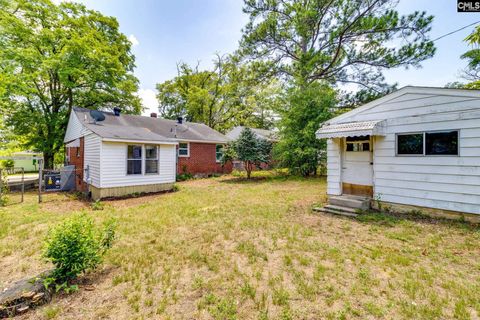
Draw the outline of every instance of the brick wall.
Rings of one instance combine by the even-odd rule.
[[[193,174],[202,174],[225,173],[230,173],[232,170],[232,165],[229,161],[223,168],[221,164],[216,162],[216,144],[200,143],[195,143],[191,142],[189,145],[189,157],[178,157],[177,171],[179,174],[187,172]]]
[[[69,155],[69,160],[67,164],[70,165],[74,165],[76,170],[75,169],[76,175],[76,191],[86,191],[87,189],[86,183],[83,181],[84,167],[84,139],[82,136],[80,139],[80,147],[69,147],[67,151],[67,155]]]

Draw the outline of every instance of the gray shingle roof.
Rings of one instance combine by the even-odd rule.
[[[177,121],[151,117],[134,115],[123,114],[116,116],[110,112],[102,112],[105,116],[105,120],[95,124],[89,113],[90,109],[74,108],[74,111],[82,124],[96,134],[104,138],[123,140],[154,141],[163,141],[167,142],[184,141],[213,142],[211,143],[226,143],[230,140],[226,136],[211,128],[203,124],[190,122],[184,122],[178,125]]]
[[[267,139],[266,140],[270,141],[275,142],[279,140],[278,134],[279,133],[271,130],[253,128],[249,128],[256,134],[257,138]],[[234,140],[238,139],[238,138],[245,127],[241,126],[236,126],[238,127],[235,127],[226,134],[226,136],[232,140]]]

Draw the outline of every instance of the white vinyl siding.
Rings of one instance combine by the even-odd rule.
[[[101,169],[100,167],[100,163],[102,148],[102,143],[101,138],[97,135],[92,133],[85,136],[84,139],[84,169],[87,169],[88,165],[90,182],[94,187],[100,187],[101,183],[100,173]],[[84,180],[86,181],[88,175],[84,174]]]
[[[70,115],[69,120],[67,127],[66,132],[64,139],[65,144],[66,143],[72,141],[81,137],[92,133],[92,131],[86,128],[82,123],[83,119],[82,120],[78,119],[78,118],[74,111],[72,111]]]
[[[171,183],[175,182],[176,174],[176,145],[160,145],[158,150],[159,166],[159,174],[127,175],[127,143],[107,142],[102,142],[102,158],[101,162],[102,170],[102,180],[101,187],[104,188],[154,184],[167,183]]]
[[[341,178],[341,141],[340,137],[335,139],[328,139],[327,144],[328,155],[327,162],[327,194],[332,195],[342,195]]]
[[[447,89],[433,89],[434,93],[429,93],[430,89],[424,89],[427,94],[414,94],[408,93],[361,111],[357,111],[350,116],[345,115],[339,120],[334,119],[331,123],[388,119],[386,123],[387,135],[383,137],[375,137],[374,149],[374,194],[382,201],[470,213],[480,214],[480,98],[475,97],[478,93],[459,92]],[[459,156],[438,155],[432,156],[396,156],[396,135],[402,133],[459,130]],[[329,146],[328,158],[333,157],[328,166],[335,166],[338,158],[337,151]],[[333,177],[329,177],[329,193],[335,191],[331,180],[336,183],[338,173],[334,170]]]

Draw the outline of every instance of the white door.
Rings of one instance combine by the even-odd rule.
[[[342,183],[366,186],[373,186],[373,156],[371,140],[369,136],[364,136],[362,137],[349,137],[344,140],[342,163]]]

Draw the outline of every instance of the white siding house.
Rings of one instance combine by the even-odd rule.
[[[442,88],[407,87],[337,117],[323,124],[317,133],[317,138],[328,138],[328,196],[338,196],[346,194],[357,194],[369,196],[386,203],[420,209],[427,208],[456,213],[480,214],[480,91]]]
[[[135,193],[142,193],[163,191],[171,189],[176,178],[176,150],[177,142],[140,127],[134,128],[120,124],[113,124],[93,121],[88,112],[76,110],[70,114],[69,122],[64,140],[66,144],[69,164],[77,166],[80,181],[79,185],[84,186],[85,191],[89,191],[93,199],[122,196]],[[107,117],[114,117],[114,115],[107,115]],[[71,151],[72,147],[76,152]]]

